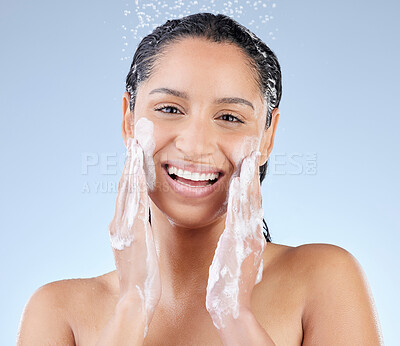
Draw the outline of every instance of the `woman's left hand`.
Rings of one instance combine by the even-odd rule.
[[[229,189],[229,196],[225,228],[218,242],[214,257],[209,272],[206,300],[206,309],[210,314],[216,329],[224,328],[240,315],[245,314],[251,311],[251,296],[254,286],[261,281],[263,265],[262,256],[266,243],[263,233],[263,216],[262,199],[260,189],[258,162],[259,152],[254,152],[243,160],[240,171],[240,176],[232,179]]]

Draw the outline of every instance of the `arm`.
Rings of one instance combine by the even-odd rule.
[[[61,304],[64,299],[60,299],[60,293],[56,283],[50,283],[37,289],[26,304],[21,320],[17,337],[17,346],[54,345],[75,345],[74,335],[66,317],[65,310]]]
[[[314,244],[314,249],[312,255],[316,264],[312,267],[313,274],[308,284],[309,296],[306,303],[303,315],[303,326],[304,332],[303,345],[383,345],[383,340],[380,329],[378,317],[371,292],[365,274],[357,260],[347,251],[337,246],[325,244]]]

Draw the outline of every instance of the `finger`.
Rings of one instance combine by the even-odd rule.
[[[128,230],[131,230],[135,220],[139,211],[140,203],[140,188],[139,177],[142,172],[143,168],[143,153],[140,147],[136,142],[132,142],[131,149],[130,149],[132,157],[130,161],[129,169],[128,186],[128,190],[125,209],[124,216]]]
[[[138,138],[133,147],[134,152],[138,161],[134,171],[135,177],[135,188],[137,189],[139,205],[138,203],[138,218],[144,222],[148,222],[149,216],[149,206],[148,187],[147,183],[148,179],[147,175],[148,171],[145,169],[146,165],[146,154],[144,148],[141,144]]]
[[[146,180],[150,190],[154,190],[155,180],[155,167],[153,159],[153,153],[155,148],[154,133],[154,126],[152,122],[146,118],[143,117],[138,120],[135,127],[135,137],[143,150],[144,156],[144,167],[146,174]]]
[[[125,165],[123,170],[118,189],[115,214],[113,221],[109,224],[109,233],[112,247],[118,250],[122,250],[125,246],[129,246],[134,237],[129,233],[126,224],[124,216],[126,205],[127,198],[129,193],[129,182],[130,172],[132,165],[132,157],[131,150],[132,140],[128,138],[127,145],[127,152]]]
[[[261,155],[259,151],[256,151],[252,153],[252,154],[254,161],[254,175],[251,184],[250,189],[251,187],[251,193],[253,197],[251,200],[252,209],[253,208],[257,209],[262,207],[262,199],[260,182],[259,173],[258,159]]]
[[[240,212],[240,178],[238,177],[234,177],[230,183],[228,200],[227,213],[227,219],[231,226],[235,224],[235,220],[238,216]]]
[[[139,171],[141,166],[143,166],[143,154],[140,149],[140,148],[136,139],[132,139],[131,143],[128,150],[128,154],[130,157],[130,162],[128,174],[128,187],[130,188],[135,186],[133,180],[137,175]],[[129,188],[127,192],[130,192]]]
[[[249,156],[245,157],[242,163],[240,174],[241,190],[241,196],[240,200],[241,204],[241,209],[245,218],[248,219],[251,215],[251,210],[250,206],[252,197],[251,192],[252,194],[252,182],[254,181],[254,177],[256,172],[254,161],[255,159],[255,155],[253,151]]]
[[[261,155],[258,151],[254,151],[243,160],[240,179],[244,181],[241,184],[241,191],[240,208],[244,219],[245,219],[248,226],[246,230],[252,239],[253,238],[259,243],[259,241],[262,237],[262,223],[263,213],[259,181],[258,157]],[[254,249],[260,247],[260,244],[254,244],[253,243]]]
[[[263,224],[262,222],[264,214],[262,204],[261,185],[260,187],[259,172],[258,159],[261,155],[259,151],[256,151],[251,154],[254,160],[254,168],[255,170],[253,179],[251,185],[251,191],[252,197],[250,201],[250,211],[254,225],[253,226],[255,239],[259,242],[259,247],[263,247],[265,244],[265,240],[263,234]]]
[[[241,186],[246,186],[250,184],[254,175],[254,166],[253,162],[252,153],[244,158],[241,165],[240,174]]]
[[[149,204],[148,187],[146,182],[147,180],[145,166],[145,154],[139,142],[137,145],[137,151],[139,154],[138,169],[136,175],[137,181],[136,179],[136,184],[139,201],[138,210],[138,219],[145,223],[145,224],[149,223]]]
[[[128,189],[129,170],[131,165],[132,157],[131,150],[132,138],[128,138],[127,143],[127,147],[125,164],[123,170],[118,186],[118,191],[116,201],[115,215],[115,219],[120,223],[124,212]]]

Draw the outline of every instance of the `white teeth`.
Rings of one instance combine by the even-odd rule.
[[[185,179],[196,181],[200,181],[213,180],[219,177],[219,173],[211,173],[205,174],[207,173],[192,172],[176,168],[176,167],[167,165],[168,173],[176,175]]]
[[[200,179],[200,173],[195,172],[189,175],[192,177],[190,179],[195,181],[199,181]],[[186,176],[186,173],[187,171],[184,172]]]

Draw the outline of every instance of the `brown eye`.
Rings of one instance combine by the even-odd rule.
[[[225,118],[222,120],[225,120],[229,122],[236,122],[243,123],[243,121],[242,121],[238,118],[232,114],[228,113],[223,115],[219,118]]]
[[[167,105],[162,105],[164,106],[154,109],[155,111],[159,111],[163,113],[177,114],[177,111],[180,112],[176,107],[171,106]],[[164,110],[169,110],[167,111],[162,111]]]

